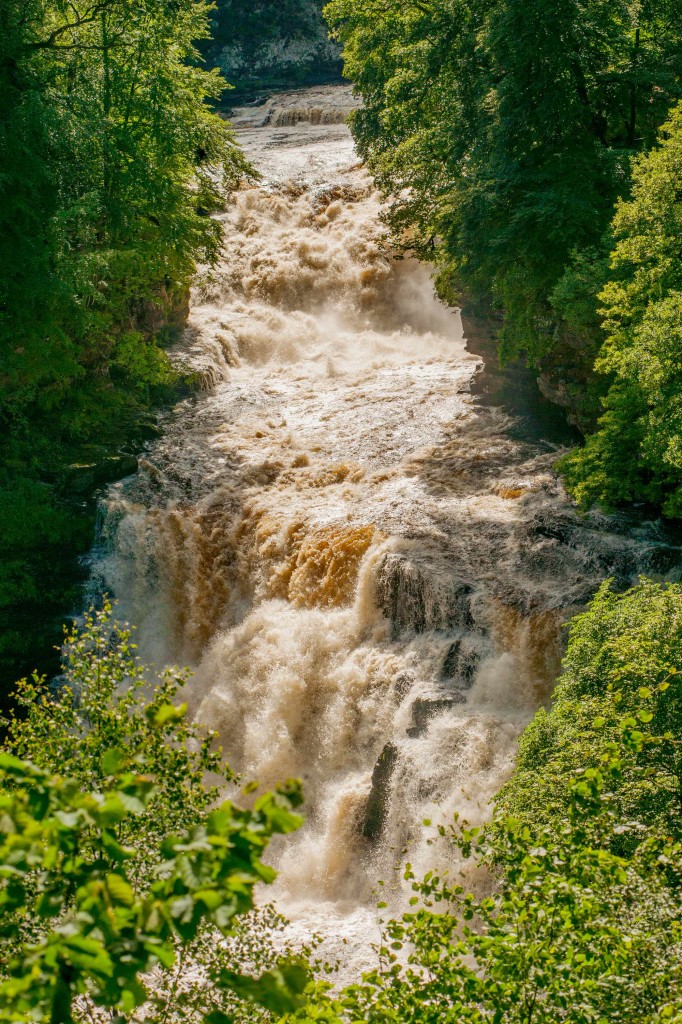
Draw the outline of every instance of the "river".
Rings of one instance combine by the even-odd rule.
[[[106,589],[119,600],[119,615],[137,625],[142,655],[156,665],[187,664],[194,670],[189,697],[194,715],[219,731],[232,767],[265,785],[299,775],[306,786],[306,825],[277,848],[277,903],[299,930],[320,929],[351,973],[368,960],[367,945],[376,935],[375,886],[382,878],[391,910],[406,904],[400,865],[408,858],[418,871],[453,865],[451,851],[421,822],[446,820],[456,811],[474,823],[488,816],[490,800],[510,771],[519,732],[549,695],[560,664],[562,625],[608,575],[628,582],[639,572],[664,574],[679,557],[659,524],[576,514],[552,469],[563,436],[504,399],[529,384],[504,374],[499,387],[465,343],[461,317],[435,299],[428,270],[414,262],[393,260],[380,219],[381,203],[357,159],[343,118],[354,103],[348,88],[330,87],[277,97],[235,114],[239,137],[263,179],[237,192],[223,217],[226,243],[222,262],[197,280],[189,325],[176,355],[199,373],[204,387],[165,417],[162,437],[150,444],[137,476],[110,487],[103,503],[101,537],[93,565],[93,589]]]

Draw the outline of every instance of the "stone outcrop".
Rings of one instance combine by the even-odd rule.
[[[384,748],[375,766],[372,777],[372,784],[365,811],[362,833],[364,837],[372,842],[378,841],[382,834],[388,813],[388,809],[392,779],[399,757],[398,746],[389,742]]]
[[[469,629],[474,625],[471,610],[472,587],[456,578],[450,577],[441,579],[427,572],[417,563],[400,554],[389,554],[385,558],[377,576],[376,593],[377,604],[391,622],[394,638],[407,629],[422,633],[428,630],[446,630],[458,627]]]
[[[426,733],[430,721],[439,715],[451,710],[456,706],[465,702],[464,695],[455,692],[448,698],[419,698],[412,704],[412,718],[413,724],[407,731],[407,735],[411,738],[419,738]]]
[[[259,5],[245,9],[240,0],[218,0],[213,40],[208,45],[208,56],[236,91],[228,99],[233,102],[235,95],[256,94],[262,89],[279,90],[307,84],[318,84],[341,79],[340,45],[329,39],[327,26],[322,15],[323,2],[319,0],[281,0],[277,3],[265,1]]]

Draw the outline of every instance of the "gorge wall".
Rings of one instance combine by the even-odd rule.
[[[323,1],[317,0],[286,0],[276,3],[271,0],[259,0],[246,6],[239,0],[219,0],[213,16],[214,35],[205,49],[209,60],[219,67],[225,78],[236,90],[236,95],[250,94],[262,89],[285,88],[302,84],[341,80],[340,47],[328,38],[328,28],[322,16]],[[234,100],[235,96],[227,94],[226,101]]]

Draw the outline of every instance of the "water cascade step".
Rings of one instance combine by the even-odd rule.
[[[93,561],[93,590],[105,589],[119,598],[119,615],[138,625],[141,655],[159,665],[188,664],[194,672],[189,695],[193,714],[218,731],[233,768],[265,786],[300,775],[306,792],[306,825],[276,850],[278,904],[294,921],[326,934],[331,957],[344,936],[372,955],[374,884],[382,877],[391,909],[400,910],[409,898],[400,868],[407,857],[417,871],[456,866],[451,848],[421,824],[424,818],[445,822],[456,810],[474,824],[487,818],[490,800],[511,769],[518,735],[538,707],[548,700],[561,657],[562,625],[609,575],[626,581],[647,570],[666,573],[680,558],[660,524],[576,514],[553,471],[557,442],[472,393],[486,369],[467,348],[459,313],[436,300],[428,268],[392,256],[381,220],[382,201],[356,157],[342,114],[355,104],[349,89],[316,89],[237,112],[238,135],[263,178],[237,192],[223,217],[225,252],[219,267],[198,275],[189,325],[174,355],[202,375],[205,390],[179,403],[148,447],[135,478],[110,485],[103,507],[101,541]]]

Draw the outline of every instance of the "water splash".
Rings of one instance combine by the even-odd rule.
[[[430,843],[421,819],[445,820],[456,811],[477,822],[489,814],[489,801],[511,769],[518,732],[547,698],[560,661],[562,623],[604,577],[667,568],[674,558],[653,527],[636,530],[600,516],[582,520],[571,508],[551,468],[556,452],[517,437],[508,414],[471,398],[471,386],[482,366],[466,349],[459,315],[437,302],[427,270],[412,261],[394,261],[384,236],[379,198],[355,158],[341,115],[353,105],[348,90],[323,90],[277,99],[238,115],[242,139],[265,180],[237,194],[224,218],[226,250],[220,266],[197,282],[190,323],[178,355],[202,375],[205,391],[177,407],[134,479],[109,488],[96,581],[118,595],[124,615],[139,625],[142,653],[156,663],[189,662],[195,671],[191,695],[193,713],[219,731],[233,767],[268,786],[294,774],[305,780],[307,824],[277,850],[279,904],[296,920],[362,944],[371,928],[372,891],[383,876],[393,909],[405,905],[399,867],[407,855],[418,870],[457,866],[447,846]]]

